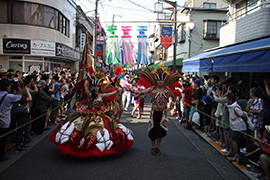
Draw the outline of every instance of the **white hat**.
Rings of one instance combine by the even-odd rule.
[[[270,133],[270,125],[265,125],[265,129],[269,132],[267,133]]]
[[[36,85],[39,87],[43,86],[47,84],[45,80],[40,80],[38,84]]]

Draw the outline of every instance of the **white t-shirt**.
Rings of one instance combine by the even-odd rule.
[[[242,118],[241,117],[244,113],[240,106],[240,105],[237,104],[237,102],[232,103],[234,104],[228,105],[227,103],[227,105],[229,112],[229,117],[231,129],[235,131],[237,130],[246,131],[247,129],[246,124]]]

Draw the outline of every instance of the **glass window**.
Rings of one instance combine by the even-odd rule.
[[[25,22],[28,24],[39,25],[43,25],[43,20],[42,5],[31,3],[24,3],[25,13],[24,11]]]
[[[13,2],[13,14],[12,18],[13,16],[12,21],[14,23],[25,23],[24,18],[24,3],[22,2]]]
[[[22,2],[13,2],[13,23],[23,23],[37,25],[42,25],[43,14],[42,11],[42,5],[32,3]]]
[[[27,61],[25,61],[24,71],[25,70],[24,72],[30,72],[31,71],[31,67],[32,69],[35,65],[35,67],[39,67],[39,69],[42,65],[42,62]]]
[[[66,34],[66,19],[67,18],[63,17],[63,34]]]
[[[56,29],[56,10],[53,9],[53,8],[45,6],[43,6],[43,25],[47,27],[50,27]]]
[[[66,36],[68,36],[69,38],[70,34],[70,23],[68,19],[66,19]]]
[[[14,1],[16,2],[12,2],[12,22],[10,23],[27,24],[36,25],[48,27],[59,30],[62,33],[69,37],[70,33],[70,23],[68,19],[63,16],[59,11],[51,7],[35,3],[22,2]],[[3,20],[3,22],[8,21],[8,7],[7,2],[0,2],[0,10],[5,11],[6,16],[1,16],[0,19],[0,24]]]
[[[179,29],[180,31],[178,37],[179,38],[178,41],[179,43],[184,42],[185,42],[186,36],[185,30],[186,28],[186,24],[181,24],[180,28]]]
[[[59,15],[59,31],[63,33],[63,16],[60,12]]]
[[[221,26],[221,21],[215,21],[204,20],[203,27],[203,38],[206,39],[219,39],[220,30]]]
[[[8,21],[8,9],[7,2],[3,1],[0,1],[0,10],[1,14],[0,19],[0,23],[7,23]]]
[[[212,9],[216,9],[216,3],[203,3],[203,8]]]
[[[247,3],[247,14],[250,14],[258,10],[260,9],[256,7],[258,7],[258,0],[248,0]]]
[[[56,22],[55,26],[56,24],[56,29],[59,30],[59,13],[60,12],[56,11]]]
[[[22,64],[22,61],[9,61],[9,69],[13,70],[13,72],[17,64]],[[17,69],[16,70],[22,71],[22,67],[21,66],[17,66]]]

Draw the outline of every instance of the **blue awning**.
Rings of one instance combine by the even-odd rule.
[[[233,45],[202,53],[187,60],[183,60],[183,69],[185,69],[186,62],[195,61],[199,61],[207,59],[213,59],[213,72],[270,72],[270,38],[264,38],[262,39],[256,40],[239,44]],[[210,62],[208,69],[212,67]],[[195,69],[198,71],[192,71],[197,73],[200,69]],[[186,64],[188,65],[191,63]]]
[[[188,61],[184,62],[184,63],[182,71],[185,72],[211,72],[211,59],[202,59],[204,60],[200,60]]]

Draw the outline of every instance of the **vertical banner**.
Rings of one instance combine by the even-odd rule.
[[[161,45],[166,49],[168,49],[172,44],[172,27],[161,27]]]
[[[97,52],[96,51],[97,56],[102,56],[103,54],[103,44],[97,44],[96,50]]]
[[[85,33],[81,33],[80,36],[80,52],[83,52],[85,45],[86,38],[86,34]]]

